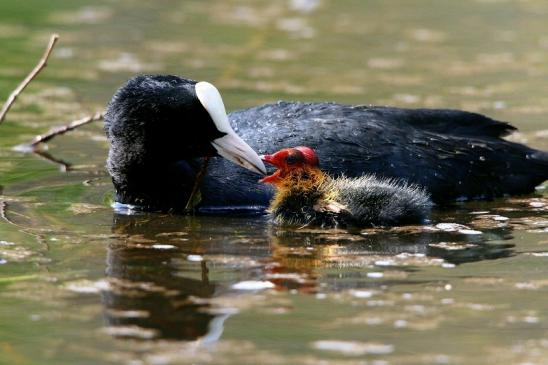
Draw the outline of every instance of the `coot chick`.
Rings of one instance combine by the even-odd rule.
[[[275,223],[286,225],[312,225],[324,227],[343,227],[390,226],[417,223],[423,223],[428,217],[432,204],[428,194],[423,188],[398,179],[378,178],[373,175],[367,175],[357,178],[338,177],[334,179],[320,170],[318,157],[310,147],[285,148],[272,155],[263,155],[263,160],[277,167],[277,171],[261,180],[261,182],[273,184],[277,188],[269,210]]]
[[[480,114],[444,109],[408,109],[373,106],[356,106],[332,103],[279,102],[237,111],[226,116],[220,95],[212,85],[175,76],[141,75],[131,79],[117,91],[109,104],[105,118],[105,130],[111,144],[107,165],[115,187],[117,203],[136,205],[145,210],[184,210],[203,164],[203,157],[220,155],[224,157],[211,159],[197,196],[202,197],[191,206],[198,212],[216,212],[228,208],[265,210],[273,194],[273,188],[264,184],[258,184],[255,173],[230,162],[226,158],[249,167],[256,172],[263,170],[249,146],[261,153],[280,150],[285,146],[305,145],[315,149],[322,162],[322,168],[331,175],[357,177],[367,174],[405,180],[424,187],[436,203],[450,203],[456,200],[489,199],[505,195],[531,193],[536,186],[548,178],[548,154],[502,139],[505,135],[515,130],[511,125],[493,120]],[[217,142],[224,138],[224,147]]]

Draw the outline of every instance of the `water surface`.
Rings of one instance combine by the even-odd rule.
[[[388,1],[326,0],[256,1],[243,0],[139,2],[135,1],[27,0],[0,3],[0,96],[5,97],[34,65],[53,31],[62,37],[47,68],[17,101],[0,130],[0,364],[464,364],[545,364],[548,357],[548,235],[548,196],[542,187],[532,196],[462,204],[434,214],[431,226],[365,231],[358,234],[307,229],[293,230],[270,226],[267,217],[189,217],[148,214],[128,216],[112,211],[112,185],[103,167],[108,147],[99,122],[53,140],[48,146],[49,158],[13,152],[12,147],[51,127],[102,109],[118,85],[136,73],[173,73],[216,83],[230,110],[277,100],[329,100],[349,103],[462,108],[512,122],[523,132],[510,138],[548,150],[548,4],[542,1]]]

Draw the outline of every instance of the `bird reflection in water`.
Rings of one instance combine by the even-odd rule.
[[[269,225],[265,216],[223,218],[176,216],[152,214],[132,215],[115,214],[113,226],[114,239],[108,247],[107,272],[110,290],[103,293],[106,321],[114,328],[139,328],[145,330],[145,338],[158,338],[209,343],[215,342],[222,334],[225,320],[236,311],[216,299],[234,298],[245,293],[232,288],[235,283],[244,281],[269,282],[275,284],[275,290],[308,293],[357,289],[370,285],[391,285],[399,282],[395,280],[364,281],[364,275],[354,277],[350,274],[370,271],[377,261],[385,259],[394,261],[393,265],[404,271],[417,270],[413,258],[419,257],[454,264],[513,256],[513,245],[500,242],[510,238],[511,230],[506,227],[489,230],[475,236],[428,230],[420,226],[397,227],[389,229],[374,229],[358,232],[348,232],[337,230],[290,229]],[[457,250],[445,249],[438,244],[448,242],[465,247]],[[122,332],[112,332],[118,336],[135,337],[133,332]],[[402,278],[400,282],[411,283],[409,279]]]
[[[107,276],[112,290],[103,293],[103,302],[106,308],[105,315],[110,326],[120,326],[126,328],[143,328],[146,337],[191,341],[198,340],[214,340],[220,336],[225,315],[218,316],[208,313],[209,305],[201,303],[194,298],[212,298],[217,286],[209,281],[206,262],[198,262],[194,265],[185,265],[180,250],[167,248],[181,242],[180,229],[163,230],[162,217],[152,215],[132,216],[115,214],[114,219],[113,230],[120,238],[109,245],[107,259]],[[128,332],[131,338],[133,332]],[[154,249],[154,245],[161,248]]]

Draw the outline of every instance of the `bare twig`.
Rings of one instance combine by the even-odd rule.
[[[92,122],[103,119],[105,113],[101,112],[98,112],[93,115],[74,121],[66,125],[54,127],[48,132],[45,134],[36,136],[28,143],[19,145],[14,147],[15,151],[26,153],[34,153],[42,158],[59,166],[62,172],[67,172],[71,170],[71,164],[63,160],[54,157],[44,150],[38,148],[39,145],[48,141],[58,135],[60,135]]]
[[[7,213],[8,204],[4,200],[0,200],[0,218],[13,225],[16,225],[12,220],[8,218]]]
[[[0,123],[2,123],[7,113],[18,96],[38,74],[47,64],[48,59],[59,37],[57,34],[53,34],[50,39],[48,46],[44,54],[37,65],[10,95],[0,111]]]
[[[27,226],[23,226],[15,222],[7,216],[7,212],[9,207],[8,203],[4,200],[0,200],[0,218],[9,224],[17,227],[19,231],[26,234],[36,238],[37,242],[45,247],[47,252],[49,249],[49,245],[44,236],[38,233],[30,232],[30,228]],[[19,213],[14,215],[24,216]],[[16,213],[12,211],[11,213]]]
[[[40,143],[44,143],[48,141],[57,135],[61,135],[67,132],[92,122],[103,119],[105,113],[101,112],[98,112],[94,114],[78,120],[76,120],[66,125],[55,127],[50,130],[50,131],[43,135],[38,135],[34,137],[32,141],[25,145],[33,149]]]
[[[63,172],[67,172],[71,170],[71,168],[72,164],[61,159],[56,158],[54,157],[46,151],[42,151],[37,149],[32,151],[34,154],[49,162],[54,164],[58,166],[60,171]]]
[[[209,155],[204,158],[203,164],[195,179],[194,185],[190,195],[185,206],[185,211],[188,212],[192,211],[192,210],[197,203],[196,202],[197,196],[201,182],[207,171],[207,169],[209,161]]]

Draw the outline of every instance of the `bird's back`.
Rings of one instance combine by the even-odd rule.
[[[500,138],[516,129],[509,124],[493,120],[479,114],[443,109],[407,109],[367,106],[352,106],[333,103],[299,103],[279,102],[231,113],[230,118],[236,132],[254,148],[261,153],[275,151],[287,146],[304,145],[315,148],[322,163],[322,169],[333,175],[345,174],[351,177],[358,177],[365,173],[372,173],[382,177],[400,178],[425,187],[435,202],[442,203],[459,199],[487,199],[508,194],[520,194],[533,192],[535,186],[548,178],[548,154]]]
[[[359,178],[350,178],[342,177],[331,180],[330,189],[337,192],[337,201],[346,207],[356,226],[388,226],[418,223],[424,223],[428,217],[432,207],[432,203],[427,192],[421,187],[399,180],[384,178],[379,178],[373,175],[366,175]]]

